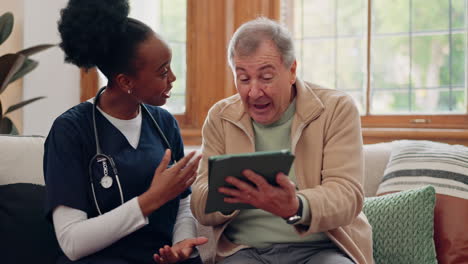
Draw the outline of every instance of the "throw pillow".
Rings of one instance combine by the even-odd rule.
[[[403,140],[394,142],[390,159],[377,193],[379,195],[405,190],[428,184],[434,186],[437,194],[434,219],[434,237],[438,262],[442,264],[449,264],[468,263],[468,147],[459,145],[452,145],[429,141]]]
[[[437,263],[433,235],[433,221],[435,201],[435,189],[431,186],[424,187],[392,194],[376,197],[365,198],[363,211],[372,227],[373,233],[373,251],[376,264],[390,264],[415,263],[428,264]]]
[[[60,251],[58,243],[55,236],[52,224],[46,220],[44,211],[45,195],[45,187],[38,185],[26,183],[0,185],[0,243],[2,250],[1,259],[0,263],[29,263],[55,263]]]

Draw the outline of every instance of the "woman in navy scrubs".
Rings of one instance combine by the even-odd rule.
[[[205,237],[196,237],[195,221],[190,211],[190,186],[195,179],[199,158],[192,152],[184,158],[184,149],[177,122],[166,110],[160,108],[170,96],[172,85],[176,78],[171,69],[171,51],[166,42],[142,22],[128,17],[129,7],[126,0],[71,0],[62,11],[58,25],[66,61],[84,68],[98,67],[108,79],[108,83],[94,99],[80,104],[68,110],[56,119],[46,140],[44,162],[44,170],[47,192],[47,215],[53,222],[57,238],[64,254],[59,258],[58,263],[202,263],[195,246],[208,242]]]

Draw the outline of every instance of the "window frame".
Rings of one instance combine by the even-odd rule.
[[[246,0],[187,0],[187,56],[186,113],[174,115],[179,123],[185,145],[201,145],[201,128],[210,107],[216,102],[236,93],[231,70],[227,64],[227,45],[235,29],[243,23],[260,15],[279,20],[281,5],[288,4],[279,0],[260,0],[256,1]],[[364,143],[368,144],[403,139],[416,139],[433,140],[455,144],[461,144],[468,145],[468,108],[467,114],[453,115],[372,115],[368,111],[361,116],[361,120]],[[81,70],[81,102],[94,96],[98,88],[97,71],[92,69],[87,72]],[[369,73],[371,60],[370,48],[371,42],[370,34],[372,25],[370,23],[367,30],[367,69]],[[370,107],[370,74],[367,74],[366,109]],[[368,21],[370,21],[372,0],[368,0]],[[468,82],[468,75],[464,82]],[[468,70],[468,58],[466,64]]]

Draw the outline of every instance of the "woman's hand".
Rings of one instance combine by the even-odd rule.
[[[195,246],[204,244],[209,240],[205,237],[198,237],[196,238],[192,238],[183,240],[177,243],[171,247],[167,245],[159,249],[159,254],[154,254],[153,258],[154,258],[155,262],[159,264],[167,264],[176,263],[188,259],[193,252]]]
[[[195,154],[194,150],[171,167],[167,168],[171,158],[171,151],[167,149],[163,158],[156,170],[151,184],[148,190],[137,198],[144,216],[147,216],[167,202],[173,199],[188,188],[195,180],[201,154],[194,158]]]

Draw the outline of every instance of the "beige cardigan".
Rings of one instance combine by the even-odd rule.
[[[372,239],[371,228],[364,214],[361,212],[364,198],[362,186],[363,174],[363,164],[362,141],[359,113],[351,97],[340,91],[322,88],[299,80],[296,82],[297,94],[297,103],[291,131],[291,150],[295,157],[294,167],[299,190],[308,200],[312,216],[309,225],[296,229],[299,234],[305,235],[317,232],[324,232],[345,252],[358,264],[374,264],[372,253]],[[250,118],[244,109],[238,93],[215,104],[210,110],[203,126],[202,158],[198,172],[198,177],[192,187],[191,207],[194,215],[202,225],[213,226],[217,247],[216,258],[219,260],[249,246],[232,244],[222,233],[226,226],[238,211],[230,215],[224,215],[219,212],[208,214],[204,214],[208,190],[208,158],[213,155],[255,152],[254,135]]]

